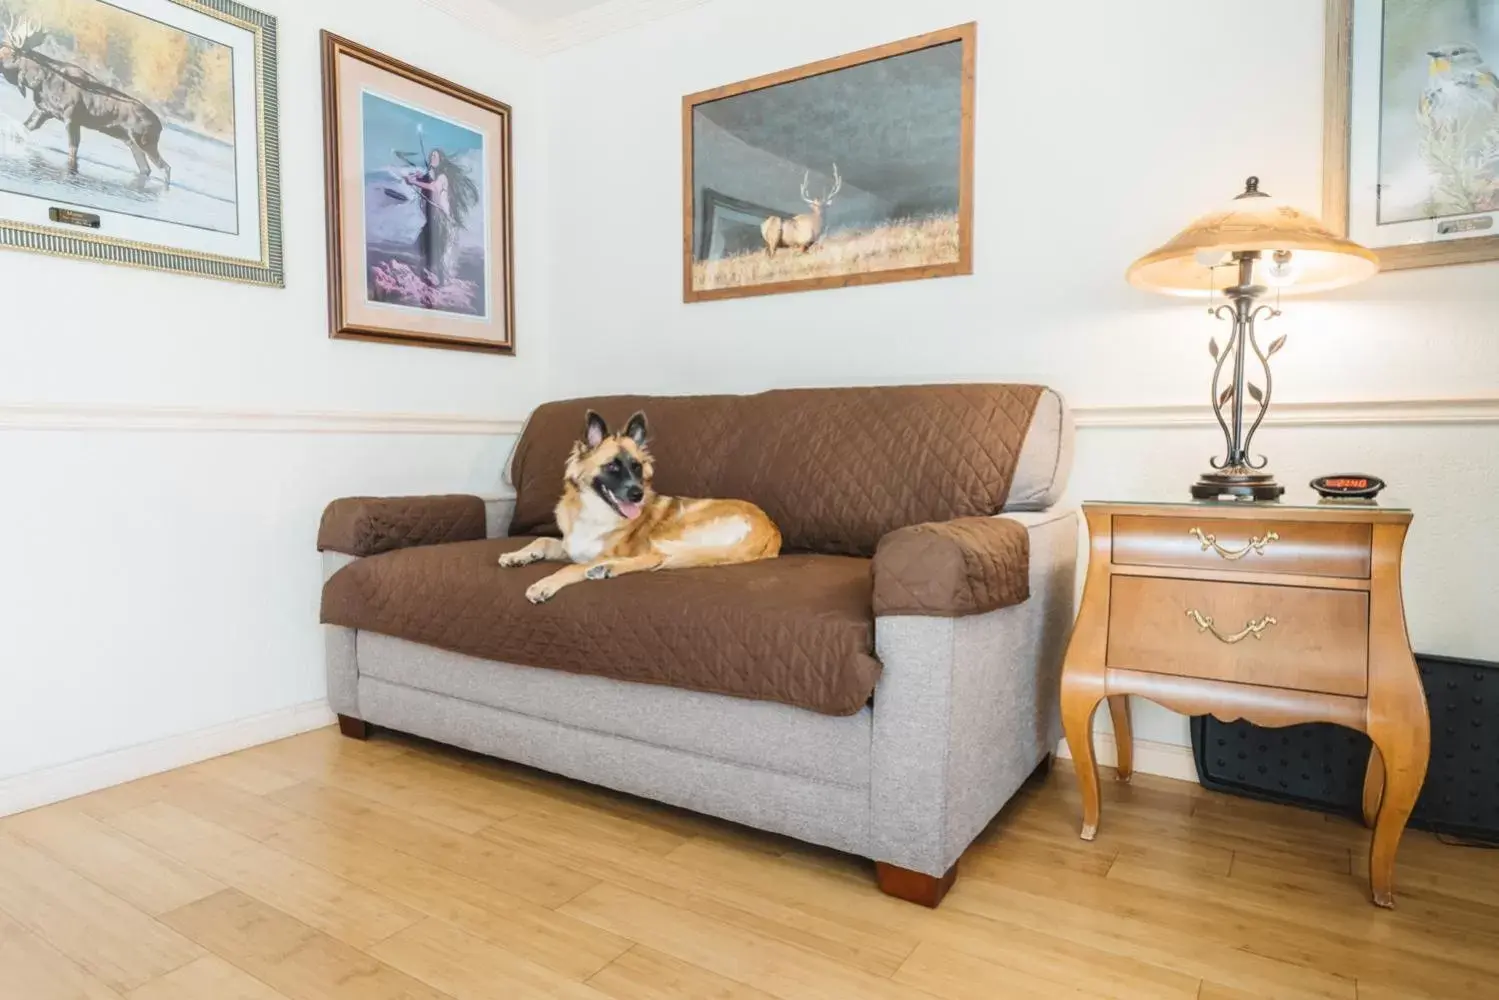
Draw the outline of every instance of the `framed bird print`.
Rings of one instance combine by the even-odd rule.
[[[514,354],[510,108],[505,104],[325,31],[322,36],[331,336],[507,354]]]
[[[1392,269],[1499,260],[1499,0],[1327,0],[1324,221],[1379,253],[1382,268]]]

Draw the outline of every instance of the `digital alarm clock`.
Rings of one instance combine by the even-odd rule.
[[[1310,485],[1323,499],[1336,500],[1355,500],[1372,502],[1379,492],[1385,488],[1385,482],[1377,477],[1360,474],[1336,474],[1317,478],[1311,481]]]

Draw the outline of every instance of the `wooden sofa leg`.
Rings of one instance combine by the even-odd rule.
[[[876,873],[879,887],[885,894],[930,908],[936,908],[956,881],[957,872],[956,863],[940,878],[909,870],[881,862],[876,862]]]
[[[370,732],[370,725],[362,719],[340,714],[338,718],[339,729],[342,735],[349,738],[361,740],[368,739]]]

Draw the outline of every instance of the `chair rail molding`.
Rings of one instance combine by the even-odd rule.
[[[0,403],[0,431],[145,431],[358,434],[417,434],[439,436],[516,436],[522,431],[526,415],[499,417],[369,411],[309,411],[286,409],[231,409],[204,407],[166,407],[126,404],[36,403]],[[1318,403],[1281,402],[1268,415],[1267,424],[1290,426],[1431,425],[1471,425],[1499,423],[1499,396],[1408,400],[1343,401]],[[1142,429],[1214,425],[1211,409],[1201,404],[1135,405],[1084,405],[1072,408],[1079,429]]]
[[[1285,426],[1339,426],[1425,424],[1483,424],[1499,422],[1499,395],[1493,396],[1395,400],[1357,400],[1326,402],[1278,402],[1267,415],[1265,424]],[[1201,403],[1158,405],[1078,405],[1072,409],[1078,428],[1146,428],[1188,426],[1213,426],[1216,422],[1210,407]]]
[[[520,434],[523,420],[456,415],[388,412],[227,409],[203,407],[165,407],[124,404],[0,403],[0,431],[123,431],[339,434],[414,434],[438,436],[503,436]]]

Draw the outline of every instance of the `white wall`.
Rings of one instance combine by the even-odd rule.
[[[1122,278],[1127,263],[1259,174],[1267,191],[1319,209],[1324,6],[1315,0],[1030,3],[990,0],[722,0],[560,53],[547,61],[553,233],[577,235],[556,244],[550,280],[555,392],[752,390],[770,386],[952,378],[1038,380],[1057,386],[1079,407],[1196,404],[1208,394],[1208,335],[1224,333],[1192,304],[1136,293]],[[969,277],[688,305],[680,302],[680,95],[968,20],[979,20],[975,275]],[[1355,470],[1382,474],[1418,513],[1407,556],[1407,599],[1416,649],[1499,659],[1499,635],[1486,625],[1499,601],[1499,532],[1492,529],[1492,493],[1499,484],[1499,426],[1267,427],[1259,441],[1284,481],[1300,485],[1316,473]],[[1276,326],[1291,337],[1275,368],[1277,397],[1288,402],[1499,396],[1499,264],[1389,274],[1334,296],[1292,302]],[[1220,443],[1214,430],[1138,428],[1082,431],[1073,499],[1179,497]],[[1185,720],[1148,707],[1140,711],[1137,736],[1185,744]]]
[[[339,494],[493,491],[510,440],[483,432],[490,421],[522,415],[542,396],[547,367],[546,231],[539,205],[547,199],[543,97],[536,63],[422,3],[402,0],[254,0],[279,18],[281,136],[287,288],[274,290],[7,252],[0,259],[0,532],[0,778],[43,774],[34,782],[0,780],[0,797],[34,793],[55,765],[269,713],[297,719],[296,707],[324,698],[315,534],[321,507]],[[518,357],[512,358],[327,339],[319,41],[325,27],[505,101],[514,107]],[[420,433],[333,433],[328,413],[355,413]],[[174,430],[114,430],[111,422],[148,423],[160,407],[190,408],[165,420]],[[382,421],[387,414],[461,415],[448,434],[445,422]],[[95,426],[93,430],[37,430],[42,420]],[[276,415],[288,431],[258,434],[252,427]]]
[[[1315,208],[1320,176],[1321,3],[1271,0],[1250,7],[1185,0],[1051,4],[964,0],[721,0],[535,61],[431,9],[453,0],[257,0],[281,19],[281,95],[288,289],[270,290],[4,252],[0,260],[0,526],[0,807],[48,785],[46,775],[103,774],[86,761],[131,746],[202,747],[191,735],[216,726],[218,744],[266,726],[235,729],[241,719],[302,719],[323,694],[314,531],[322,504],[340,494],[494,490],[509,441],[492,423],[520,419],[539,398],[604,390],[697,391],[940,378],[1037,379],[1061,387],[1079,407],[1196,404],[1206,393],[1208,320],[1194,307],[1133,292],[1121,278],[1126,263],[1257,172],[1271,191]],[[976,275],[965,278],[684,306],[680,301],[680,95],[973,18],[980,21]],[[519,357],[511,359],[326,339],[324,237],[317,30],[324,26],[507,101],[515,108]],[[1418,511],[1406,573],[1413,638],[1418,649],[1499,658],[1499,641],[1486,625],[1499,598],[1490,494],[1498,484],[1499,426],[1269,427],[1262,438],[1285,482],[1352,467],[1384,474]],[[1292,340],[1277,360],[1278,394],[1290,402],[1499,396],[1499,264],[1388,275],[1333,297],[1294,303],[1279,324]],[[1177,496],[1217,445],[1209,430],[1130,427],[1081,432],[1074,498]],[[1185,743],[1183,720],[1150,710],[1138,734]],[[324,413],[370,414],[365,434]],[[404,421],[389,414],[453,415],[454,421]]]

